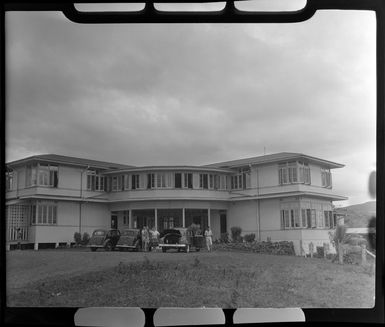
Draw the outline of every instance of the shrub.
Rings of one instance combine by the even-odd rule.
[[[229,243],[230,239],[229,241],[229,235],[226,231],[226,233],[221,233],[220,240],[219,238],[220,243]]]
[[[83,245],[87,245],[90,239],[90,236],[86,231],[83,235],[82,239],[82,243]]]
[[[375,250],[376,248],[376,233],[369,233],[368,237],[370,249]],[[376,217],[372,217],[369,221],[368,226],[368,228],[376,228]]]
[[[231,236],[233,241],[236,242],[242,242],[242,238],[241,235],[242,229],[240,227],[236,226],[232,227],[231,228]]]
[[[255,236],[257,235],[253,234],[248,234],[244,235],[244,239],[246,243],[247,242],[250,243],[255,241]]]
[[[316,247],[317,257],[322,258],[324,257],[324,247],[318,246]]]
[[[82,240],[82,238],[81,233],[77,232],[75,232],[74,235],[74,240],[76,245],[80,245]]]

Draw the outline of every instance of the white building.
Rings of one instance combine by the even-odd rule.
[[[197,222],[204,228],[210,225],[216,240],[222,233],[230,232],[231,227],[240,226],[243,234],[255,233],[256,240],[293,241],[297,255],[308,251],[308,243],[313,242],[316,247],[330,242],[328,232],[336,226],[336,219],[332,207],[332,201],[348,199],[332,193],[332,180],[331,169],[344,167],[344,165],[298,153],[279,153],[200,166],[151,166],[139,167],[50,154],[34,156],[7,163],[6,190],[7,246],[18,242],[34,244],[36,250],[40,244],[74,242],[74,232],[91,234],[94,229],[154,226],[160,231],[170,227],[185,227]]]

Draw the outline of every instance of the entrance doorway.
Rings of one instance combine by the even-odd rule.
[[[220,216],[220,233],[222,234],[227,232],[227,217],[226,213],[221,213]]]
[[[155,226],[155,209],[139,209],[137,210],[133,210],[132,213],[133,223],[133,227],[136,228],[140,229],[146,226],[151,229]]]
[[[112,214],[111,217],[111,228],[113,229],[117,229],[118,227],[118,216],[116,214]]]

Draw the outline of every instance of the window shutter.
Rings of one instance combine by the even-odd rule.
[[[281,210],[280,213],[281,227],[282,230],[285,229],[284,218],[284,210]]]

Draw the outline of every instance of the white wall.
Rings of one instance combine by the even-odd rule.
[[[247,234],[253,233],[258,234],[257,211],[257,202],[254,200],[247,200],[249,201],[232,202],[229,206],[227,217],[227,224],[229,232],[230,233],[232,227],[238,226],[242,228],[242,235]]]
[[[81,231],[81,235],[85,232],[91,235],[94,230],[100,228],[110,228],[111,221],[110,218],[110,212],[106,204],[86,203],[82,204],[81,217],[81,227],[79,230],[79,203],[67,201],[59,201],[57,204],[57,225],[44,226],[40,225],[33,226],[32,229],[35,235],[35,238],[30,238],[30,242],[41,243],[72,242],[74,241],[73,237],[75,232]]]
[[[220,217],[219,210],[210,210],[210,227],[212,231],[213,235],[213,240],[219,239],[220,237]]]
[[[261,231],[265,231],[278,230],[280,229],[280,199],[268,199],[264,200],[260,200],[260,215]]]
[[[63,166],[59,166],[58,171],[58,187],[61,188],[73,190],[80,190],[80,186],[81,174],[82,169],[71,167]],[[86,175],[87,174],[83,173],[83,189],[87,188],[86,187]]]
[[[272,164],[274,165],[270,165],[258,167],[258,183],[260,188],[275,186],[279,186],[279,180],[278,165],[276,164]]]

